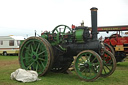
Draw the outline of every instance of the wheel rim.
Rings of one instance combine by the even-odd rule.
[[[71,28],[65,25],[59,25],[55,27],[54,30],[52,31],[52,33],[59,33],[59,32],[63,34],[65,34],[67,29],[72,33],[72,31]],[[63,30],[61,30],[58,28],[63,27]],[[59,31],[60,30],[60,31]],[[61,32],[60,31],[61,31]]]
[[[37,71],[39,75],[43,75],[48,71],[50,63],[51,58],[50,57],[50,52],[47,45],[44,40],[43,38],[37,37],[32,37],[28,38],[27,40],[25,40],[20,49],[20,52],[19,59],[20,57],[19,61],[20,59],[20,64],[23,69],[29,70],[33,70]]]
[[[50,56],[51,60],[49,69],[51,69],[54,61],[54,56],[53,49],[50,43],[45,39],[44,40],[48,47],[50,51]]]
[[[115,71],[116,67],[116,60],[113,54],[107,50],[106,49],[104,53],[101,57],[103,61],[103,68],[101,76],[104,77],[108,77],[109,76]]]
[[[113,48],[111,48],[113,47],[105,43],[104,44],[106,49],[112,53],[114,56],[115,54],[115,52]]]
[[[85,50],[87,51],[83,51],[78,54],[76,59],[75,62],[75,70],[78,76],[82,79],[86,81],[93,81],[99,77],[102,71],[102,67],[103,67],[102,61],[99,55],[95,52],[90,50]]]

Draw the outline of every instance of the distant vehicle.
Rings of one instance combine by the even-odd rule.
[[[126,36],[121,36],[121,32],[124,31],[125,31],[125,34],[128,34],[128,25],[125,25],[121,26],[112,26],[98,27],[98,31],[101,32],[105,32],[109,33],[109,31],[114,31],[115,32],[116,30],[117,33],[110,35],[112,36],[106,37],[105,38],[103,41],[105,43],[107,43],[105,45],[108,50],[112,52],[115,56],[117,62],[121,62],[125,60],[127,58],[128,54],[128,36],[124,35]]]
[[[18,54],[19,50],[20,41],[25,39],[23,38],[25,37],[19,36],[14,36],[10,35],[12,36],[0,36],[0,54],[4,55],[5,56],[9,54]]]

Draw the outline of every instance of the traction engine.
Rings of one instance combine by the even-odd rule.
[[[107,49],[112,52],[115,56],[117,62],[121,62],[127,57],[128,53],[128,36],[121,36],[120,33],[121,31],[128,31],[128,26],[110,26],[106,27],[98,27],[98,31],[101,32],[107,31],[105,32],[112,31],[117,31],[117,33],[115,34],[113,34],[109,37],[105,37],[104,41],[103,42],[105,43],[106,49]],[[127,32],[124,33],[126,34]]]
[[[104,48],[104,44],[97,39],[97,8],[91,8],[92,26],[92,31],[90,34],[88,27],[82,26],[74,27],[76,28],[72,29],[69,27],[65,25],[59,25],[55,27],[52,31],[53,32],[48,32],[46,31],[42,33],[40,37],[30,37],[28,38],[24,41],[23,42],[20,47],[19,60],[22,69],[33,70],[37,71],[40,76],[46,75],[45,74],[49,71],[50,71],[58,73],[65,73],[68,69],[74,60],[73,56],[77,56],[76,57],[74,64],[74,68],[76,72],[77,75],[82,79],[86,81],[93,81],[99,77],[106,77],[110,75],[115,71],[116,65],[116,61],[114,55],[110,52],[105,49]]]

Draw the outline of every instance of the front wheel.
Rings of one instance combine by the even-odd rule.
[[[75,60],[75,65],[74,66],[76,67],[74,67],[77,74],[80,78],[86,81],[93,81],[97,79],[99,76],[100,78],[100,75],[102,71],[103,65],[101,57],[95,52],[91,50],[86,50],[81,52],[77,55],[77,56]]]

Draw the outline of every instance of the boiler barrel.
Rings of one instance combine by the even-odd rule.
[[[102,46],[100,42],[101,41],[95,40],[97,41],[86,42],[88,43],[83,43],[79,44],[81,43],[77,44],[72,44],[68,45],[67,49],[68,47],[68,51],[69,51],[74,54],[78,54],[80,51],[87,50],[93,50],[97,52],[102,48]]]

